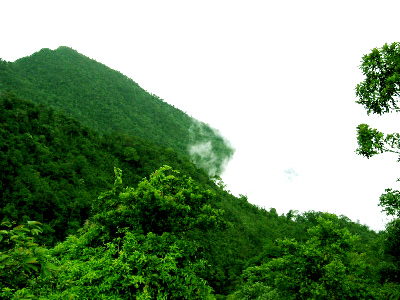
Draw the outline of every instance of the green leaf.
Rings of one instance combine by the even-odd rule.
[[[35,257],[30,257],[32,258],[25,259],[23,262],[23,263],[28,264],[38,263],[37,258]]]
[[[42,230],[38,229],[34,228],[36,229],[32,229],[31,232],[35,235],[39,235],[37,234],[42,233]]]
[[[17,254],[22,254],[24,251],[25,250],[21,247],[17,248],[15,250],[16,255]]]
[[[6,259],[10,257],[10,255],[4,255],[6,254],[0,256],[0,262],[5,260]]]
[[[44,267],[51,270],[59,270],[59,267],[58,267],[53,264],[49,262],[48,261]]]
[[[26,266],[28,266],[28,267],[38,272],[39,270],[38,266],[31,264],[30,264]]]
[[[30,230],[22,225],[20,225],[16,227],[12,230],[17,231],[21,231],[30,232]]]
[[[5,221],[1,223],[2,226],[11,227],[12,227],[12,225],[9,221]]]
[[[27,247],[37,247],[39,244],[33,242],[29,242],[25,244]]]
[[[41,225],[43,224],[37,221],[27,221],[27,224],[31,226],[34,225]]]
[[[20,236],[18,235],[14,235],[10,237],[10,240],[16,240],[20,238]]]
[[[29,265],[21,265],[22,268],[26,271],[30,273],[31,273],[31,268],[29,268]]]
[[[43,254],[45,251],[45,249],[40,247],[37,247],[34,249],[34,253],[37,254]]]

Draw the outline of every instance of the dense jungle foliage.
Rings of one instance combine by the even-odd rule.
[[[0,299],[400,299],[400,234],[400,191],[388,190],[382,195],[379,205],[394,218],[385,231],[377,233],[345,217],[323,212],[310,211],[301,213],[294,211],[279,215],[274,208],[265,209],[250,204],[245,196],[234,197],[226,188],[219,176],[212,176],[182,150],[132,133],[101,130],[89,122],[84,124],[54,106],[29,99],[33,90],[30,79],[18,86],[26,88],[26,94],[22,95],[15,82],[26,80],[19,75],[12,76],[13,64],[2,61],[0,65],[0,198]],[[383,144],[392,141],[398,134],[385,141],[382,133],[359,125],[359,153],[368,157],[384,151]],[[394,58],[400,58],[397,43],[390,52]],[[53,98],[44,87],[41,97]],[[384,53],[385,48],[375,50]],[[272,207],[275,199],[269,199]],[[400,144],[391,143],[391,148]]]
[[[0,90],[11,90],[18,96],[60,110],[96,131],[109,133],[117,132],[144,138],[160,146],[169,147],[182,154],[192,155],[192,160],[212,175],[221,174],[224,167],[235,151],[218,131],[205,124],[194,119],[178,109],[168,104],[158,97],[145,91],[135,82],[119,72],[114,70],[67,47],[60,47],[55,50],[45,49],[13,62],[0,62]],[[197,147],[200,145],[208,145],[207,151],[201,151],[206,147]]]

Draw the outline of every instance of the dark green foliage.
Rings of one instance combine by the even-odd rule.
[[[67,47],[60,47],[56,50],[44,49],[28,57],[22,58],[12,63],[1,63],[6,72],[0,79],[0,91],[12,90],[17,95],[35,102],[45,104],[74,117],[85,125],[102,133],[123,133],[144,138],[160,146],[169,147],[181,154],[190,155],[192,152],[194,161],[208,172],[212,174],[220,174],[226,162],[233,154],[233,149],[221,135],[207,125],[195,120],[183,112],[144,90],[136,83],[124,75],[105,66]],[[205,143],[210,145],[209,153],[191,151],[193,146],[197,146]],[[212,164],[208,163],[211,154],[213,159]]]
[[[400,80],[400,43],[392,43],[391,45],[385,44],[381,49],[375,48],[373,49],[370,54],[364,55],[360,68],[366,79],[357,85],[356,90],[356,94],[359,99],[357,103],[364,105],[368,114],[372,112],[380,115],[384,113],[387,113],[393,110],[397,111],[399,108],[397,104],[399,94]]]
[[[386,254],[390,255],[397,264],[400,264],[400,221],[399,219],[395,219],[387,225],[386,231],[384,235],[385,242],[384,243],[384,249]],[[400,281],[400,273],[397,280],[399,283]]]
[[[356,88],[356,94],[359,99],[357,103],[364,105],[369,115],[372,112],[380,115],[394,111],[399,111],[398,100],[400,89],[400,43],[394,43],[390,45],[385,44],[381,49],[376,48],[369,54],[364,56],[360,68],[366,77]],[[379,296],[382,299],[400,299],[400,292],[399,280],[400,276],[399,251],[400,242],[399,235],[399,219],[400,215],[399,210],[399,196],[400,192],[396,190],[386,189],[384,194],[381,195],[379,204],[387,214],[396,217],[386,225],[386,230],[381,236],[380,252],[383,255],[377,255],[380,259],[377,265],[377,269],[380,276],[379,281],[384,284]],[[369,158],[374,155],[386,152],[400,154],[400,134],[396,133],[384,135],[376,129],[372,129],[366,124],[362,124],[357,127],[358,133],[358,140],[359,148],[355,151],[359,154]]]
[[[368,124],[360,124],[357,128],[357,137],[359,148],[356,150],[357,154],[362,155],[369,158],[376,154],[383,153],[383,134],[375,129],[370,128]]]
[[[0,61],[0,219],[6,221],[0,233],[0,297],[7,299],[339,299],[399,299],[399,219],[388,224],[386,231],[378,234],[344,216],[312,211],[301,213],[294,210],[280,216],[274,208],[268,210],[250,204],[245,196],[235,197],[227,191],[219,175],[210,178],[209,174],[219,174],[225,161],[233,152],[221,136],[209,127],[192,119],[141,89],[130,79],[66,47],[53,51],[46,49],[14,63]],[[359,127],[359,153],[368,157],[386,151],[396,152],[399,148],[399,134],[384,135],[362,123]],[[388,190],[381,197],[381,205],[388,214],[398,216],[398,191]],[[188,158],[188,153],[196,164],[207,171],[199,169]],[[60,109],[85,123],[64,115]],[[20,95],[37,103],[21,100]],[[46,250],[43,243],[54,248]],[[268,199],[272,205],[276,199]]]
[[[0,221],[6,219],[20,222],[34,219],[44,224],[44,237],[48,245],[64,239],[67,234],[76,232],[90,215],[92,200],[102,191],[109,188],[112,182],[113,166],[124,168],[126,183],[135,184],[161,165],[167,164],[180,169],[200,182],[205,184],[208,180],[205,173],[193,166],[188,160],[179,156],[174,150],[162,148],[142,139],[123,135],[109,135],[101,136],[74,120],[43,106],[19,99],[11,93],[5,93],[0,99],[0,197],[2,205],[0,207]]]
[[[388,189],[386,189],[384,194],[381,195],[380,200],[379,206],[383,207],[383,211],[385,211],[387,215],[395,216],[400,217],[400,192],[396,190]]]
[[[377,154],[388,152],[400,154],[400,134],[396,133],[390,134],[385,135],[377,130],[370,127],[366,124],[361,124],[357,126],[357,141],[359,146],[356,150],[356,153],[365,157],[369,158]]]

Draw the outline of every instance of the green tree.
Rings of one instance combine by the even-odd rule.
[[[208,142],[212,144],[212,163],[209,162],[209,156],[194,160],[209,173],[214,172],[222,173],[226,161],[232,157],[234,150],[218,131],[208,125],[195,120],[182,111],[168,104],[158,97],[147,92],[136,83],[122,74],[67,47],[60,47],[55,50],[43,49],[27,57],[19,59],[14,62],[6,62],[0,61],[0,93],[11,89],[19,96],[37,103],[45,104],[76,118],[86,125],[99,132],[115,134],[119,132],[144,138],[159,146],[170,147],[181,155],[189,156],[192,145]],[[125,158],[134,161],[135,155],[128,154]],[[73,136],[77,133],[72,126],[69,136]]]
[[[400,109],[398,105],[400,90],[400,43],[393,43],[390,45],[386,44],[381,48],[374,48],[371,52],[363,57],[360,68],[365,78],[363,81],[356,86],[357,103],[364,105],[368,114],[373,113],[380,115],[391,112],[398,112]],[[383,238],[384,243],[383,248],[387,258],[385,265],[380,267],[381,279],[382,282],[400,282],[400,254],[399,250],[400,240],[400,191],[386,188],[385,192],[381,195],[379,204],[388,215],[395,217],[395,219],[387,224]],[[360,124],[357,128],[357,133],[358,147],[356,151],[359,154],[369,158],[377,154],[386,152],[398,154],[400,162],[400,133],[385,134],[364,124]],[[385,285],[384,289],[385,297],[394,299],[400,297],[399,293],[394,291],[399,290],[398,285],[393,285],[396,287]]]
[[[41,223],[34,221],[29,221],[25,224],[14,226],[7,221],[0,224],[4,229],[0,230],[0,296],[4,299],[11,299],[13,296],[17,298],[30,299],[34,298],[35,290],[40,286],[46,286],[51,278],[59,270],[56,266],[50,262],[50,257],[47,249],[36,243],[34,237],[42,232]]]
[[[368,267],[363,259],[363,254],[356,252],[355,247],[358,237],[350,234],[348,230],[339,226],[339,221],[336,215],[326,213],[316,219],[318,224],[308,230],[310,238],[304,245],[293,239],[286,239],[278,240],[277,243],[282,255],[258,266],[248,268],[243,273],[244,284],[236,294],[231,296],[232,299],[365,299],[372,296],[371,281],[368,277],[369,271]]]
[[[188,158],[150,142],[137,137],[120,134],[106,135],[102,136],[74,120],[48,108],[44,105],[37,105],[29,101],[20,99],[11,92],[0,94],[0,221],[11,220],[21,223],[27,220],[35,220],[43,223],[43,234],[39,236],[39,241],[50,246],[65,239],[66,235],[75,233],[91,215],[90,210],[93,201],[101,192],[112,187],[112,165],[125,169],[124,182],[130,186],[135,185],[160,166],[166,164],[193,178],[199,185],[212,187],[212,183],[205,172],[195,167]]]
[[[391,45],[385,44],[381,49],[375,48],[368,54],[363,56],[360,68],[366,77],[362,82],[357,85],[356,90],[356,94],[359,99],[357,103],[364,105],[367,110],[368,114],[372,113],[381,114],[399,110],[398,101],[400,82],[400,43],[392,43]]]
[[[373,113],[380,115],[391,112],[398,112],[399,108],[398,104],[400,88],[400,43],[394,43],[390,45],[386,44],[381,48],[375,48],[368,54],[363,56],[360,68],[365,77],[363,81],[356,86],[356,95],[359,99],[355,102],[363,105],[367,111],[368,114]],[[400,154],[400,135],[397,133],[384,135],[383,133],[371,128],[366,124],[361,124],[357,127],[358,137],[358,146],[357,153],[368,158],[380,153],[387,152],[392,152]]]
[[[197,238],[196,231],[223,228],[227,225],[222,218],[222,211],[211,207],[211,201],[213,194],[209,191],[200,189],[191,178],[182,175],[168,166],[164,166],[154,172],[149,179],[143,179],[136,188],[124,187],[122,181],[122,170],[115,168],[116,178],[112,189],[101,194],[93,205],[94,216],[77,235],[70,235],[65,242],[56,246],[53,251],[54,256],[59,258],[62,271],[58,279],[57,288],[52,297],[68,298],[78,294],[81,299],[91,299],[100,297],[112,299],[214,299],[212,289],[202,275],[209,264],[204,258],[201,242]]]
[[[116,178],[113,189],[100,195],[93,205],[93,211],[98,213],[93,219],[111,228],[120,228],[129,227],[144,233],[152,232],[158,234],[166,232],[183,235],[190,231],[198,229],[203,230],[226,225],[222,219],[223,211],[210,206],[214,202],[215,194],[210,190],[200,189],[191,177],[180,175],[179,171],[173,169],[169,166],[163,166],[150,175],[149,179],[143,179],[136,188],[122,188],[122,170],[115,168]]]

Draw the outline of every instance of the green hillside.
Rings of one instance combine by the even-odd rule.
[[[167,275],[160,273],[161,279],[154,279],[149,295],[176,293],[177,298],[197,299],[236,297],[246,292],[247,286],[242,273],[282,255],[284,250],[276,243],[277,239],[296,239],[302,244],[309,239],[308,229],[318,225],[318,218],[324,217],[324,213],[310,212],[302,214],[291,213],[279,216],[273,208],[269,211],[250,204],[245,196],[235,197],[225,190],[223,183],[211,180],[207,174],[172,149],[158,146],[140,138],[121,134],[103,135],[44,105],[20,99],[12,93],[5,93],[0,98],[0,114],[1,198],[0,220],[3,224],[0,236],[4,237],[0,247],[0,262],[6,268],[0,274],[4,283],[2,287],[29,287],[28,276],[42,276],[34,291],[51,299],[79,296],[96,298],[98,292],[124,300],[122,295],[143,295],[147,274],[159,274],[156,266],[161,265],[166,257],[172,259],[165,267],[169,274],[174,274],[170,283]],[[380,248],[373,249],[379,235],[365,227],[342,217],[335,220],[335,224],[361,239],[352,243],[357,251],[374,257]],[[137,284],[124,283],[125,276],[130,276],[124,256],[116,256],[111,247],[132,247],[132,243],[136,244],[134,253],[141,253],[145,263],[135,273]],[[13,224],[24,224],[26,230],[35,230],[34,226],[26,221],[37,220],[44,225],[36,228],[43,231],[35,240],[49,248],[58,243],[49,256],[39,258],[37,244],[29,242],[27,233],[11,230]],[[101,272],[102,266],[110,266],[122,264],[112,285],[107,288],[105,282],[111,280],[105,273],[91,284],[103,287],[97,292],[86,290],[91,272]],[[42,273],[35,272],[36,265],[26,264],[27,272],[12,268],[30,260],[32,256],[43,261]],[[184,279],[189,273],[194,289],[185,290],[183,282],[172,288],[172,282]],[[8,254],[10,249],[25,249],[22,255]],[[122,177],[113,178],[114,167],[122,171]],[[51,280],[57,287],[52,289],[47,280]],[[156,292],[160,283],[165,290]],[[71,282],[71,286],[65,286],[65,282]]]
[[[135,134],[121,131],[117,128],[107,130],[90,118],[84,123],[85,116],[101,114],[102,110],[81,112],[80,116],[72,117],[83,101],[103,101],[98,92],[107,90],[84,80],[90,77],[101,78],[103,69],[107,79],[97,79],[118,95],[121,74],[64,47],[54,51],[44,50],[14,63],[0,61],[0,299],[261,299],[281,300],[314,299],[400,299],[400,271],[399,240],[400,192],[388,190],[382,195],[380,205],[394,218],[385,231],[377,233],[345,216],[313,211],[303,212],[292,211],[279,215],[274,208],[266,209],[250,204],[244,194],[237,197],[228,192],[221,180],[202,169],[202,153],[197,153],[197,165],[189,158],[187,145],[193,145],[190,134],[188,144],[176,137],[183,145],[181,150],[156,139],[165,135],[154,128],[150,139],[143,138],[148,127],[138,127]],[[177,126],[189,117],[135,86],[147,100],[135,107],[143,110],[140,117],[149,118],[142,126],[158,126],[148,115],[156,114],[160,117],[169,110],[168,122]],[[383,143],[370,141],[383,139],[383,134],[365,124],[358,127],[360,154],[371,156],[383,152]],[[208,129],[227,152],[232,151],[212,129],[192,119],[188,133],[198,126],[197,143],[210,143]],[[63,64],[70,70],[81,63],[76,69],[79,79],[57,75],[55,65],[62,69]],[[52,56],[60,56],[47,66],[58,79],[46,78],[46,70],[37,71],[33,67],[42,68]],[[384,142],[399,145],[399,135],[389,135]],[[213,157],[204,160],[218,171],[222,166],[213,167]],[[122,116],[120,121],[114,113],[116,123],[129,122]],[[275,199],[266,199],[273,208]],[[116,79],[114,87],[110,75],[114,74]],[[126,78],[132,90],[135,84]],[[92,71],[84,75],[85,66]],[[119,110],[112,104],[105,107]],[[82,92],[82,97],[70,91]],[[63,94],[70,92],[70,98]]]
[[[190,155],[193,161],[212,175],[221,174],[224,167],[231,157],[234,151],[227,141],[216,130],[205,124],[194,119],[178,109],[168,104],[158,97],[149,93],[128,77],[67,47],[60,47],[55,50],[45,49],[11,63],[3,62],[0,78],[0,91],[12,90],[17,96],[39,103],[45,104],[79,120],[83,124],[97,131],[105,133],[119,132],[144,138],[158,145],[172,148],[182,154]],[[208,147],[198,147],[204,144]]]
[[[92,200],[101,192],[109,188],[113,181],[113,167],[124,169],[124,178],[127,184],[135,184],[161,166],[167,164],[204,183],[209,180],[205,172],[195,167],[188,159],[177,154],[173,149],[158,146],[151,142],[137,137],[120,134],[110,134],[102,135],[71,118],[56,112],[42,104],[38,105],[18,98],[13,93],[6,93],[0,97],[0,177],[1,181],[0,198],[2,205],[0,209],[0,220],[5,219],[20,221],[32,219],[46,224],[48,230],[53,233],[47,242],[52,244],[65,238],[68,233],[75,232],[83,223],[88,218]]]

